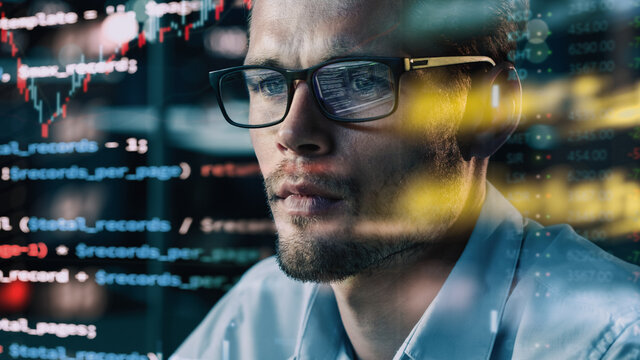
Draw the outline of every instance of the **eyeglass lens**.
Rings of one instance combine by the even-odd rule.
[[[346,61],[326,65],[316,70],[312,77],[313,86],[319,102],[326,112],[338,118],[351,121],[388,115],[394,107],[395,82],[391,70],[387,65],[370,61]],[[220,93],[224,108],[232,122],[243,125],[264,125],[282,120],[287,110],[288,102],[288,85],[284,75],[274,70],[258,68],[235,71],[224,75],[220,81]]]
[[[314,86],[320,102],[327,112],[340,118],[354,120],[384,116],[391,112],[394,106],[394,80],[390,68],[382,63],[366,61],[347,62],[330,64],[317,70],[314,77]]]
[[[222,77],[220,83],[220,93],[224,108],[228,116],[233,122],[244,125],[259,125],[276,122],[283,118],[286,112],[288,99],[287,90],[287,81],[281,73],[268,69],[249,69],[228,73]]]

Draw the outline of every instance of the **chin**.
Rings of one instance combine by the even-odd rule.
[[[276,247],[278,264],[285,274],[294,279],[306,282],[320,282],[327,283],[341,281],[353,276],[383,268],[399,260],[402,261],[402,257],[427,246],[429,242],[425,240],[424,234],[418,234],[394,236],[390,234],[377,234],[380,236],[363,236],[356,234],[357,224],[345,219],[337,220],[326,220],[313,218],[296,219],[292,218],[285,223],[276,221],[278,236]]]
[[[357,248],[347,230],[349,226],[344,220],[302,216],[276,216],[275,220],[278,237],[276,243],[276,255],[278,263],[285,274],[294,279],[307,282],[329,282],[342,280],[357,273],[359,269],[353,266],[354,259],[368,256],[358,251],[358,255],[353,252]]]
[[[325,238],[316,236],[312,238],[279,236],[276,246],[276,255],[279,266],[286,275],[296,280],[307,282],[320,282],[327,283],[343,280],[354,275],[364,269],[354,266],[353,252],[356,248],[352,246],[345,246],[345,239],[331,238]],[[351,255],[345,254],[345,248],[351,248]],[[363,259],[359,255],[356,259]]]

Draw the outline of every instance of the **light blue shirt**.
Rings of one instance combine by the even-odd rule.
[[[473,232],[462,254],[441,289],[395,355],[394,360],[511,359],[640,359],[640,268],[614,257],[578,235],[567,225],[545,227],[526,219],[489,183],[486,199]],[[229,293],[225,295],[169,360],[212,359],[221,360],[242,359],[348,360],[352,358],[351,346],[342,324],[333,292],[328,285],[294,281],[283,274],[272,257],[255,265]]]

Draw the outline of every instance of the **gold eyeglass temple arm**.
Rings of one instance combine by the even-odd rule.
[[[491,58],[484,56],[455,56],[451,57],[442,57],[420,58],[404,58],[405,71],[450,65],[481,62],[487,62],[495,66],[495,62]]]

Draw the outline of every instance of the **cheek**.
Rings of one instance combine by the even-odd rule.
[[[358,177],[361,184],[369,184],[373,191],[388,179],[397,177],[402,173],[407,172],[422,157],[418,154],[421,153],[420,146],[403,137],[386,134],[387,135],[368,139],[361,139],[361,142],[352,149],[357,149],[357,153],[351,156],[350,162],[358,172],[354,175]]]
[[[276,158],[274,155],[274,151],[273,142],[269,142],[270,137],[268,133],[259,131],[264,129],[256,129],[254,130],[250,130],[250,135],[254,151],[256,155],[262,173],[264,177],[271,173],[276,163]]]

